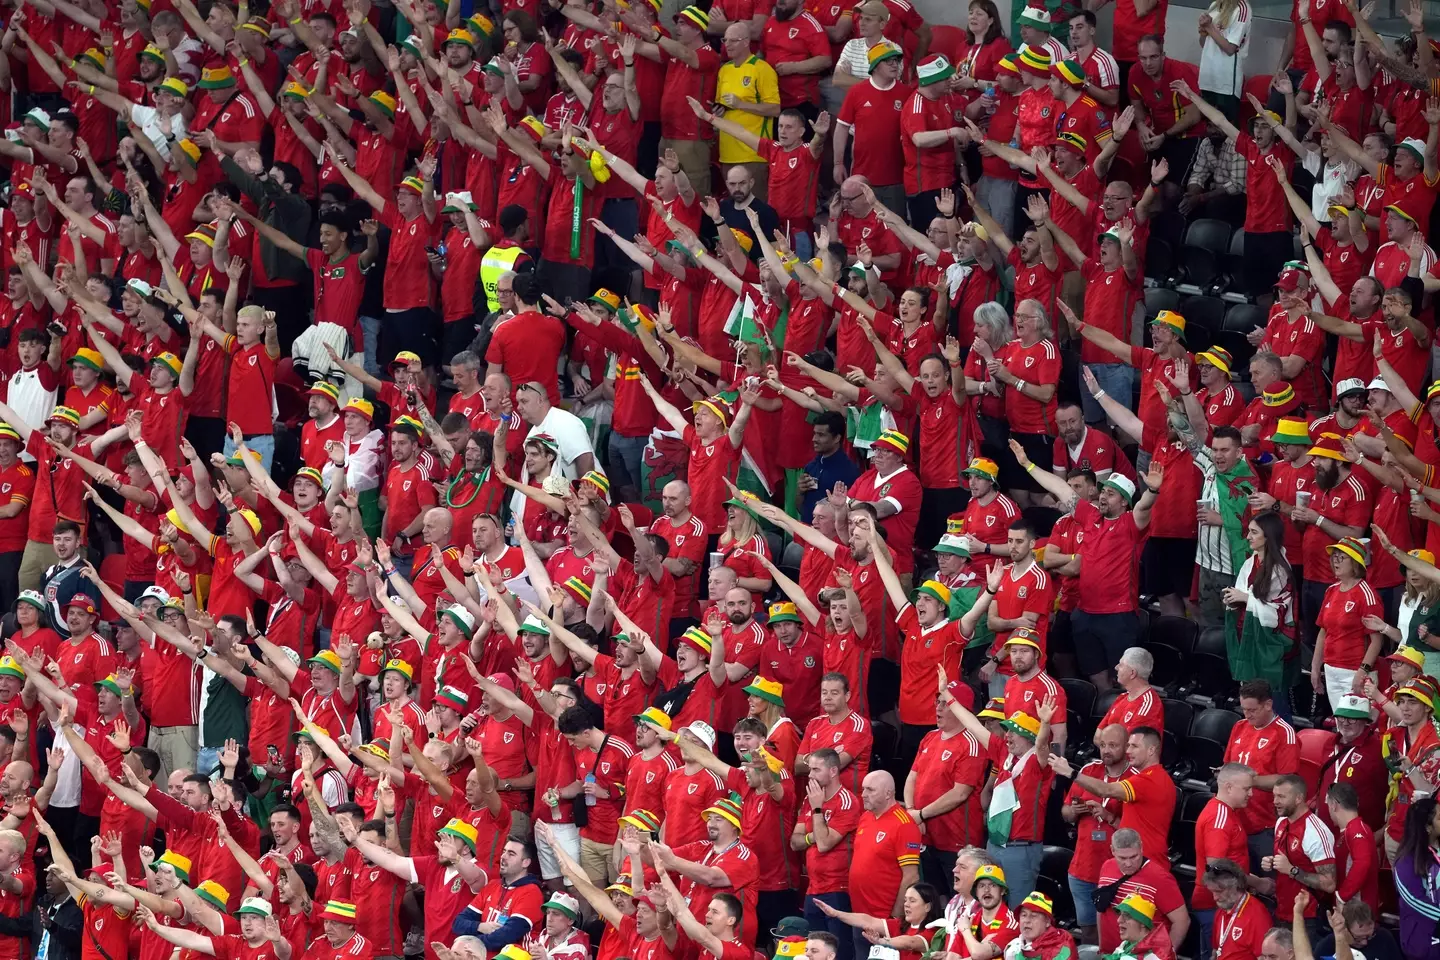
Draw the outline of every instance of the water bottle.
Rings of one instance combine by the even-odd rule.
[[[552,821],[557,822],[561,821],[560,803],[560,799],[557,791],[553,787],[546,792],[545,799],[550,809]]]
[[[585,806],[590,807],[596,806],[597,801],[597,797],[590,792],[585,795]],[[585,784],[592,784],[596,783],[596,778],[593,772],[586,775]]]
[[[1019,150],[1021,149],[1021,145],[1019,137],[1018,126],[1009,145],[1012,149]],[[1017,165],[1013,163],[1008,164],[1011,169],[1020,169]]]

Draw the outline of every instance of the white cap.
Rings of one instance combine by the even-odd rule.
[[[1043,7],[1028,6],[1027,5],[1018,18],[1023,21],[1029,21],[1031,24],[1048,27],[1052,24],[1052,20],[1050,12]]]
[[[128,281],[126,286],[133,291],[144,297],[149,298],[154,296],[155,290],[153,286],[147,282],[137,278],[133,278]]]
[[[443,207],[469,208],[473,207],[474,203],[472,195],[470,191],[453,191],[445,194]]]
[[[42,127],[48,128],[51,121],[51,117],[49,113],[42,108],[36,107],[30,110],[23,115],[22,120],[27,119],[32,120]],[[1424,148],[1423,142],[1415,141],[1420,143],[1422,157]]]
[[[1136,487],[1133,481],[1117,472],[1112,472],[1101,484],[1101,486],[1108,486],[1121,493],[1133,504],[1135,497]]]
[[[1426,146],[1425,141],[1417,138],[1406,138],[1399,143],[1396,147],[1409,149],[1422,159],[1425,155],[1426,151]]]
[[[1348,378],[1336,384],[1335,389],[1335,395],[1337,398],[1353,391],[1363,392],[1368,389],[1363,381],[1358,378]]]
[[[236,911],[238,915],[258,915],[266,917],[273,916],[273,908],[269,901],[261,897],[248,897],[243,899],[240,908]]]
[[[683,729],[688,732],[707,747],[707,749],[713,750],[716,742],[716,735],[714,729],[709,724],[702,721],[694,721]]]
[[[141,601],[147,598],[154,598],[158,600],[163,604],[169,601],[172,598],[164,588],[157,585],[152,585],[144,590],[140,597]]]
[[[1384,390],[1388,392],[1390,390],[1383,377],[1378,376],[1370,382],[1367,389],[1372,390]]]

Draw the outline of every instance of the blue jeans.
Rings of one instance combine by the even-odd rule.
[[[1100,387],[1109,395],[1122,405],[1128,408],[1131,403],[1135,369],[1127,364],[1115,363],[1089,364]],[[1086,390],[1081,392],[1084,418],[1088,424],[1097,425],[1105,423],[1107,418],[1100,403]]]
[[[1072,875],[1067,875],[1068,884],[1075,907],[1077,923],[1082,926],[1095,926],[1097,922],[1097,913],[1094,906],[1093,896],[1098,884],[1082,880]]]
[[[1199,943],[1196,960],[1209,960],[1212,952],[1212,933],[1216,911],[1213,909],[1193,911],[1199,930]]]
[[[378,378],[382,372],[377,359],[377,349],[381,326],[380,319],[375,317],[363,316],[358,318],[361,326],[365,342],[363,366],[367,373]]]
[[[612,483],[616,489],[632,487],[639,493],[641,481],[641,465],[649,436],[634,437],[624,436],[613,430],[609,433],[608,442],[609,466]]]
[[[197,751],[196,768],[196,773],[202,776],[209,776],[219,768],[219,748],[201,746]]]
[[[1007,902],[1011,910],[1018,910],[1021,903],[1035,888],[1043,855],[1043,845],[1039,842],[1020,845],[1014,844],[1002,847],[992,842],[987,845],[987,852],[1003,870],[1008,884]]]
[[[851,908],[849,895],[846,891],[813,895],[806,895],[804,899],[804,916],[812,932],[826,930],[837,938],[836,960],[854,960],[854,932],[843,922],[824,913],[815,905],[815,901],[819,900],[838,910],[848,912]]]
[[[263,470],[267,473],[272,471],[275,448],[275,443],[273,435],[256,435],[245,440],[246,446],[253,452],[260,456]],[[233,454],[237,448],[232,437],[227,436],[222,453],[227,457]]]
[[[803,261],[807,261],[813,258],[815,254],[814,244],[812,235],[806,231],[795,231],[791,238],[793,252]]]

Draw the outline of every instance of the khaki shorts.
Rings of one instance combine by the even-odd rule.
[[[613,844],[603,844],[581,837],[580,842],[580,864],[590,881],[597,887],[603,888],[618,879],[618,871],[612,862],[612,855]]]

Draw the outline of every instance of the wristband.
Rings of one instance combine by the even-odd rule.
[[[88,91],[92,96],[95,92],[95,87],[93,84],[88,87]]]
[[[1091,395],[1095,400],[1099,400],[1107,395],[1103,389],[1099,389]]]
[[[1035,472],[1036,467],[1033,462],[1025,464],[1024,469],[1027,474],[1031,474]]]
[[[238,64],[241,68],[249,65],[250,61],[247,57],[247,59],[242,59],[238,60]]]
[[[961,363],[958,361],[948,361],[950,368],[957,369],[961,367]]]
[[[690,252],[695,258],[697,262],[706,255],[706,251],[703,245],[699,245]]]
[[[814,833],[806,833],[804,839],[807,846],[814,846],[815,842]]]
[[[302,18],[298,16],[288,20],[288,24],[292,26],[300,22]]]

